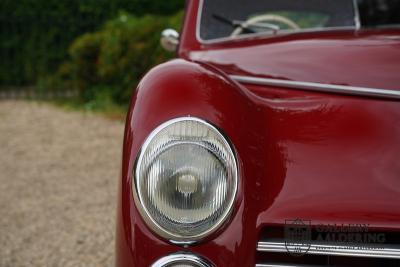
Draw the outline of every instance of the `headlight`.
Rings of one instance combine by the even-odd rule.
[[[146,140],[138,157],[135,172],[133,187],[135,202],[142,216],[150,227],[160,235],[170,240],[178,242],[194,242],[215,231],[226,219],[231,211],[237,191],[238,181],[238,173],[236,159],[232,149],[225,137],[214,127],[205,121],[190,117],[185,117],[171,120],[156,128]]]
[[[160,259],[151,265],[151,267],[210,267],[213,265],[210,263],[205,259],[201,257],[196,255],[183,252],[184,253],[178,253],[166,256]]]

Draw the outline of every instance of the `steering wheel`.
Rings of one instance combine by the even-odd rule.
[[[245,21],[243,25],[250,26],[255,23],[266,22],[266,21],[277,22],[287,25],[290,29],[296,30],[300,30],[300,26],[290,19],[280,15],[264,14],[266,15],[261,15],[255,16]],[[243,27],[238,26],[232,33],[231,36],[235,36],[240,35],[243,31]]]

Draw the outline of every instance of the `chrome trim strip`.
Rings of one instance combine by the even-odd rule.
[[[284,80],[274,79],[255,77],[242,76],[236,75],[230,75],[230,78],[238,82],[243,83],[281,87],[299,90],[314,91],[318,92],[335,93],[351,95],[355,95],[377,97],[393,99],[400,99],[400,91],[387,89],[372,88],[340,85],[327,84],[308,82],[304,82]]]
[[[161,267],[170,266],[170,264],[179,264],[186,263],[195,264],[196,267],[211,267],[212,265],[203,258],[199,256],[193,254],[185,253],[179,253],[175,254],[172,254],[161,258],[151,265],[151,267]]]
[[[269,263],[267,264],[259,263],[254,266],[256,267],[323,267],[325,266],[317,265],[313,265],[295,264],[291,264]]]
[[[343,256],[364,257],[385,258],[400,259],[400,246],[391,246],[382,244],[382,247],[372,247],[371,244],[357,244],[353,247],[349,245],[341,245],[325,243],[321,244],[313,243],[309,245],[291,245],[291,246],[299,248],[307,253],[307,254],[316,255]],[[288,251],[285,242],[267,241],[260,241],[257,245],[257,251],[262,252],[288,253]]]
[[[351,26],[334,27],[318,28],[304,29],[293,31],[295,30],[283,30],[279,31],[279,34],[272,35],[267,32],[263,32],[246,34],[236,37],[223,37],[207,40],[202,39],[200,35],[200,28],[202,12],[204,0],[199,0],[196,22],[196,38],[199,43],[204,44],[212,44],[224,42],[229,41],[234,41],[246,39],[263,38],[281,37],[281,36],[299,33],[320,32],[344,30],[349,30],[353,31],[359,29],[361,25]],[[357,0],[352,0],[355,1]]]
[[[357,0],[353,0],[354,12],[355,12],[354,16],[355,15],[354,19],[356,28],[358,31],[361,27],[361,21],[359,11]]]

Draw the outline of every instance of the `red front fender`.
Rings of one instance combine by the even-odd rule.
[[[249,266],[254,265],[254,255],[256,243],[256,219],[253,213],[245,216],[244,201],[244,192],[246,188],[243,183],[244,173],[240,173],[241,178],[233,215],[229,223],[220,231],[214,234],[207,240],[195,246],[184,248],[170,243],[160,238],[147,227],[138,212],[133,201],[131,185],[133,165],[142,144],[153,129],[168,120],[179,117],[188,116],[198,117],[213,124],[222,130],[232,142],[237,152],[239,169],[242,170],[243,163],[240,157],[241,153],[248,154],[252,152],[244,149],[253,149],[245,144],[245,140],[253,139],[251,134],[263,132],[257,130],[258,126],[249,119],[258,112],[251,95],[245,93],[238,85],[231,81],[221,73],[207,66],[182,60],[174,60],[156,67],[147,74],[140,83],[134,96],[127,119],[125,134],[121,185],[120,190],[117,226],[117,253],[116,258],[117,266],[149,266],[161,257],[180,251],[190,251],[203,256],[217,266]],[[249,193],[245,198],[250,199],[255,194]],[[252,183],[246,183],[248,188]],[[249,133],[248,128],[254,129]]]

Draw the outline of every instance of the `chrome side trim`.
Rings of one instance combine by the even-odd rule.
[[[351,95],[355,95],[377,97],[393,99],[400,99],[400,91],[387,89],[372,88],[340,85],[327,84],[308,82],[304,82],[284,80],[274,79],[255,77],[242,76],[236,75],[230,75],[230,78],[238,82],[250,84],[263,85],[281,87],[299,90],[314,91],[318,92],[335,93]]]
[[[395,246],[383,245],[374,247],[369,244],[358,244],[353,246],[347,245],[341,245],[325,243],[321,244],[313,243],[309,245],[293,245],[293,248],[298,246],[302,250],[307,252],[307,254],[316,255],[343,256],[364,257],[385,258],[400,259],[400,246]],[[257,251],[264,252],[288,253],[287,246],[286,248],[285,242],[267,241],[260,241],[257,245]]]
[[[312,265],[296,264],[289,264],[269,263],[267,264],[256,264],[255,267],[324,267],[320,265]]]
[[[151,265],[151,267],[161,267],[170,266],[170,264],[185,264],[183,263],[190,264],[194,264],[194,266],[199,267],[211,267],[212,265],[203,258],[199,256],[193,254],[185,253],[179,253],[175,254],[172,254],[161,258]]]

